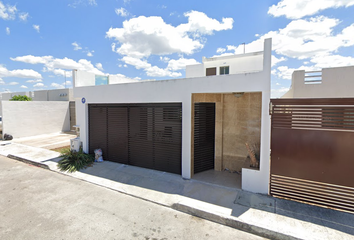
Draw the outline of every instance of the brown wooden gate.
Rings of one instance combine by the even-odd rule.
[[[346,99],[272,99],[271,144],[271,163],[270,192],[272,196],[285,198],[293,200],[346,211],[354,212],[354,98]]]

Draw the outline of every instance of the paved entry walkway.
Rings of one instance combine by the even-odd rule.
[[[0,145],[0,154],[15,159],[46,168],[50,170],[70,176],[142,199],[232,227],[236,228],[271,239],[316,239],[320,240],[345,239],[354,239],[354,214],[346,213],[275,198],[265,195],[251,193],[235,188],[221,186],[196,180],[184,180],[181,176],[173,174],[136,167],[110,162],[95,163],[93,166],[72,174],[59,172],[55,164],[58,160],[59,153],[45,149],[12,142],[8,145],[3,141]]]

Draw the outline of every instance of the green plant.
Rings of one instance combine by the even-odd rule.
[[[77,152],[69,149],[64,149],[61,153],[60,157],[62,158],[58,163],[58,168],[62,171],[74,172],[79,170],[85,167],[94,162],[94,158],[93,155],[87,154],[80,148],[81,149]]]
[[[25,95],[15,95],[9,100],[12,101],[32,101],[32,98],[29,97]]]

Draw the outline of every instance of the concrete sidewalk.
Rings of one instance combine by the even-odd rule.
[[[95,163],[92,167],[71,174],[58,171],[56,164],[58,160],[59,153],[45,149],[25,145],[13,142],[9,144],[0,141],[0,154],[15,159],[39,166],[114,190],[190,214],[271,239],[354,239],[354,214],[345,213],[286,200],[273,198],[265,195],[250,193],[239,189],[220,186],[195,180],[184,180],[178,175],[152,170],[110,162]]]

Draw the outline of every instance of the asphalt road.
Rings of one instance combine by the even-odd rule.
[[[70,177],[32,166],[0,156],[0,239],[4,240],[23,239],[141,239],[145,240],[178,239],[242,239],[247,240],[263,238],[186,214],[152,203]]]

